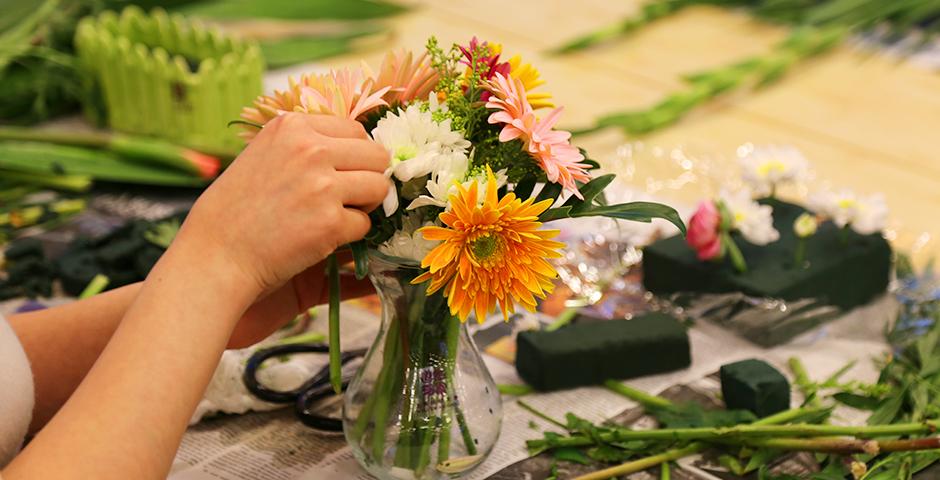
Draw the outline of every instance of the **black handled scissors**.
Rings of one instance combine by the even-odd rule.
[[[243,381],[248,391],[258,398],[264,401],[283,404],[294,403],[295,413],[302,423],[313,428],[328,431],[342,431],[342,420],[311,412],[311,405],[334,394],[329,378],[329,365],[324,366],[311,378],[298,388],[287,391],[275,391],[261,384],[257,378],[257,373],[264,362],[270,358],[289,354],[306,353],[328,353],[329,347],[325,344],[287,344],[261,349],[256,352],[248,359],[243,376]],[[365,355],[366,349],[359,349],[341,353],[341,365]],[[351,376],[344,375],[342,385],[344,391],[352,377]]]

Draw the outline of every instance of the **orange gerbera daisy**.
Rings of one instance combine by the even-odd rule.
[[[497,182],[492,172],[488,171],[487,191],[482,205],[478,201],[478,185],[475,180],[468,188],[457,185],[458,193],[450,196],[451,210],[441,213],[439,217],[446,227],[429,226],[419,230],[427,240],[442,241],[422,260],[422,268],[430,269],[413,280],[414,285],[431,279],[427,292],[428,296],[443,288],[452,315],[458,315],[463,322],[475,310],[478,322],[482,322],[498,303],[506,320],[513,311],[515,301],[532,312],[536,306],[536,298],[543,298],[554,289],[552,281],[558,274],[545,259],[562,257],[558,250],[565,245],[550,239],[558,235],[559,230],[541,230],[538,216],[552,205],[552,199],[535,203],[532,198],[523,201],[510,192],[501,198],[497,197]]]

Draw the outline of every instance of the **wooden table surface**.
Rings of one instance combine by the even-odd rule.
[[[797,66],[781,81],[760,91],[736,93],[700,108],[676,125],[643,137],[629,137],[615,129],[574,139],[602,164],[616,158],[617,147],[632,141],[668,149],[680,146],[695,155],[706,155],[723,170],[736,169],[734,153],[740,144],[788,144],[799,148],[811,162],[819,179],[863,193],[884,192],[891,211],[889,235],[901,249],[919,248],[918,260],[940,252],[940,168],[940,73],[848,43],[826,55]],[[636,34],[584,52],[556,57],[544,52],[562,42],[619,20],[642,6],[642,0],[540,0],[437,0],[419,2],[414,10],[391,20],[394,33],[387,46],[421,50],[428,35],[436,35],[442,43],[465,42],[472,36],[503,44],[506,52],[517,53],[540,69],[547,82],[541,89],[553,93],[557,104],[566,108],[562,127],[583,127],[605,112],[646,107],[682,86],[678,75],[721,65],[763,52],[788,33],[786,29],[757,21],[744,13],[712,7],[692,7],[643,29]],[[676,168],[662,157],[640,157],[642,172],[633,181],[669,177]],[[356,66],[363,58],[376,69],[385,47],[330,60],[330,64]],[[701,186],[670,193],[679,201],[689,204],[703,195]]]

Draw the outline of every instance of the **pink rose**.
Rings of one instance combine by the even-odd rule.
[[[686,239],[687,243],[695,250],[699,259],[704,261],[713,259],[719,256],[721,252],[721,245],[719,233],[720,221],[721,223],[720,214],[713,201],[702,201],[695,212],[690,219]]]

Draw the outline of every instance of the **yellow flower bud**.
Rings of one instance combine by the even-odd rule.
[[[809,213],[803,213],[794,221],[794,231],[799,238],[805,238],[815,234],[818,226],[818,222],[815,216]]]

